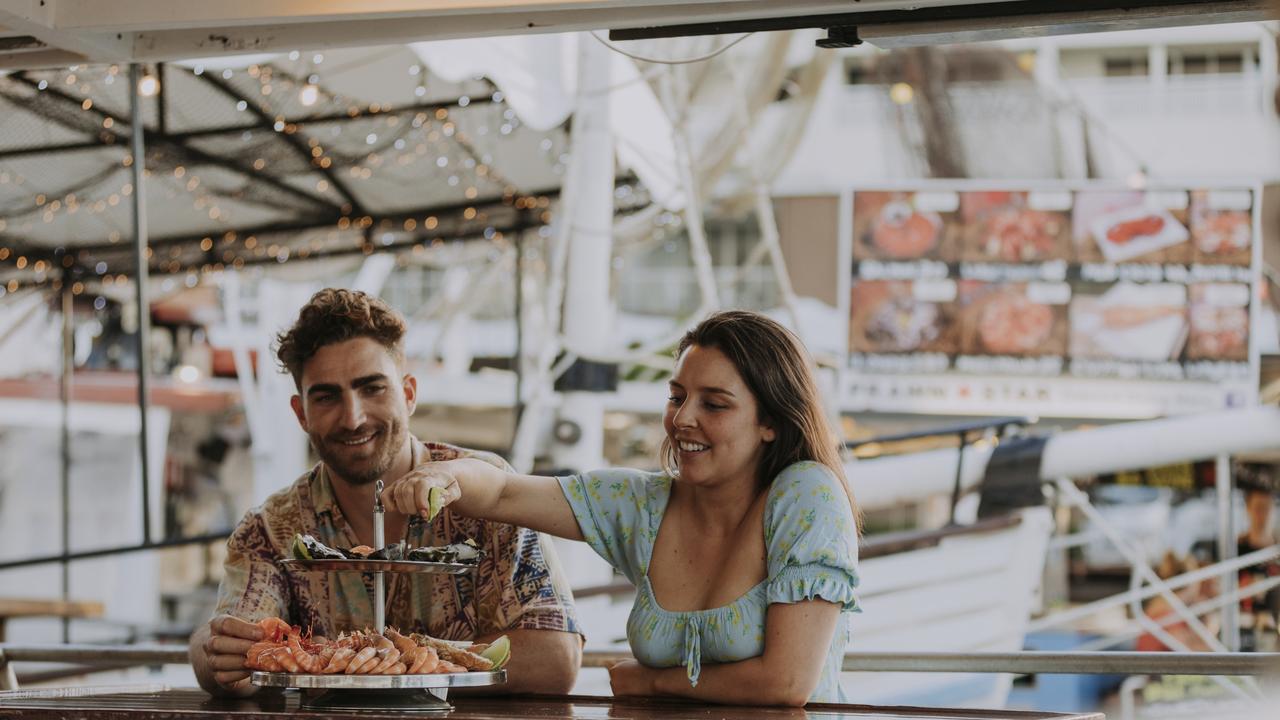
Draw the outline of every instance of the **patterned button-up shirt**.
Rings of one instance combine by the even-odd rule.
[[[464,640],[514,629],[539,629],[580,632],[571,595],[548,539],[530,529],[454,515],[447,507],[430,523],[409,523],[405,538],[411,546],[439,546],[473,539],[487,552],[473,575],[389,573],[386,577],[386,622],[405,631],[425,632],[441,639]],[[230,538],[215,614],[227,613],[252,621],[272,615],[331,638],[341,631],[370,628],[374,625],[372,573],[285,572],[275,561],[290,556],[294,533],[309,533],[330,547],[353,547],[360,544],[338,506],[327,471],[322,463],[247,513]],[[440,461],[473,456],[507,469],[507,464],[497,456],[438,443],[422,443],[415,440],[414,465],[427,459]]]

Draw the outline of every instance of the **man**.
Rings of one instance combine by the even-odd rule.
[[[1280,542],[1274,533],[1272,517],[1276,484],[1271,467],[1259,465],[1247,466],[1236,484],[1244,492],[1245,508],[1248,524],[1246,531],[1237,537],[1237,557],[1268,548]],[[1274,635],[1280,616],[1280,587],[1274,587],[1264,593],[1250,595],[1241,601],[1241,612],[1254,615],[1254,624],[1257,629],[1256,636],[1264,636],[1267,631]],[[1280,561],[1274,560],[1242,568],[1239,573],[1239,586],[1243,589],[1254,583],[1260,583],[1280,576]],[[1248,638],[1248,643],[1242,638],[1242,648],[1260,649],[1252,646],[1255,638]]]
[[[279,363],[292,374],[298,393],[290,402],[320,461],[312,470],[247,514],[231,536],[214,619],[191,637],[190,656],[200,685],[214,694],[246,695],[256,691],[244,666],[244,653],[262,634],[254,622],[273,615],[327,637],[374,625],[372,575],[356,573],[296,573],[283,571],[275,561],[288,556],[294,533],[310,533],[331,547],[374,546],[373,522],[375,481],[389,484],[420,463],[472,455],[506,468],[501,458],[437,443],[422,443],[408,434],[408,421],[415,408],[417,380],[405,371],[403,319],[383,301],[353,290],[325,289],[312,296],[292,328],[277,338]],[[527,529],[455,516],[446,508],[428,525],[389,511],[384,515],[387,542],[403,539],[413,546],[436,546],[473,539],[487,551],[474,577],[437,574],[387,574],[387,623],[405,631],[419,631],[444,639],[486,642],[505,634],[511,640],[508,680],[497,692],[567,693],[573,685],[581,655],[581,640],[572,601],[549,544]]]

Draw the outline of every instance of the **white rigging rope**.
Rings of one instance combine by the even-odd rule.
[[[606,47],[615,52],[637,61],[665,65],[679,65],[703,62],[716,57],[754,34],[753,32],[745,33],[730,41],[713,51],[704,55],[678,59],[646,57],[623,49],[600,35],[595,31],[590,31],[591,36]]]

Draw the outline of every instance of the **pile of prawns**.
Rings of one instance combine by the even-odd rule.
[[[473,652],[423,634],[413,633],[407,636],[390,627],[382,634],[369,631],[344,632],[334,639],[314,637],[279,618],[271,617],[258,622],[264,633],[264,639],[252,645],[246,652],[246,667],[253,670],[314,674],[433,674],[491,670],[495,663]]]

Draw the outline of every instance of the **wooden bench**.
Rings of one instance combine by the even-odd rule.
[[[104,609],[102,603],[87,601],[66,601],[59,599],[17,598],[0,598],[0,642],[6,641],[6,627],[8,619],[17,618],[96,618],[102,616]]]

